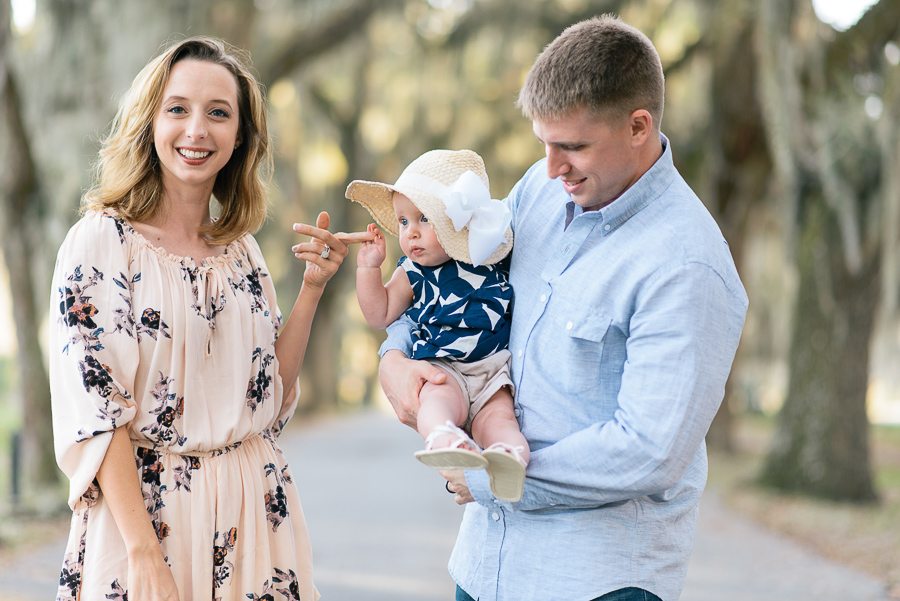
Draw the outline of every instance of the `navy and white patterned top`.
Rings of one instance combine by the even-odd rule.
[[[468,362],[482,359],[508,346],[510,327],[510,303],[512,299],[512,290],[503,271],[496,265],[473,265],[452,260],[435,267],[424,267],[403,256],[398,263],[405,271],[413,290],[413,303],[405,314],[417,324],[412,355],[414,359],[434,358],[439,357]]]

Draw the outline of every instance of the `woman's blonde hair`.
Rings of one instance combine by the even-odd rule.
[[[172,45],[143,68],[122,100],[108,136],[103,139],[99,157],[94,166],[92,186],[82,200],[82,211],[115,208],[122,217],[139,222],[154,218],[163,210],[161,169],[154,145],[153,122],[173,65],[182,60],[204,61],[223,66],[233,74],[238,84],[239,127],[237,137],[238,145],[230,159],[217,175],[212,194],[221,206],[219,217],[203,231],[212,245],[228,244],[247,233],[257,232],[266,219],[267,187],[272,171],[272,157],[268,132],[266,102],[260,86],[249,70],[249,56],[220,40],[207,37],[192,37]]]

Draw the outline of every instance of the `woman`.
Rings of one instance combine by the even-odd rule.
[[[172,45],[138,74],[120,107],[96,164],[95,183],[83,200],[84,217],[72,227],[59,252],[53,283],[50,346],[54,433],[58,461],[70,480],[69,503],[74,513],[57,599],[179,600],[315,599],[309,542],[297,491],[276,439],[295,408],[299,394],[298,379],[313,316],[324,287],[346,255],[352,236],[329,234],[327,213],[320,214],[316,227],[298,224],[293,229],[314,239],[293,247],[296,256],[307,261],[302,286],[292,312],[283,328],[272,281],[253,235],[265,220],[266,190],[264,176],[271,164],[264,97],[236,51],[214,38],[192,38]],[[210,196],[218,201],[219,218],[210,217]]]

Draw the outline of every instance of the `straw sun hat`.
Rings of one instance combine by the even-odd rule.
[[[501,260],[510,252],[513,239],[508,209],[501,201],[490,199],[489,182],[482,158],[471,150],[433,150],[425,153],[410,163],[393,185],[357,180],[351,182],[346,191],[346,198],[364,205],[380,227],[398,237],[398,225],[392,203],[392,193],[396,191],[408,197],[433,226],[440,244],[452,259],[471,264],[491,264]]]

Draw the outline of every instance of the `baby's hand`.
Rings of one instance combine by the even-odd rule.
[[[375,224],[369,224],[366,232],[375,236],[371,241],[362,241],[357,255],[357,267],[380,268],[386,257],[386,242],[384,236]]]

